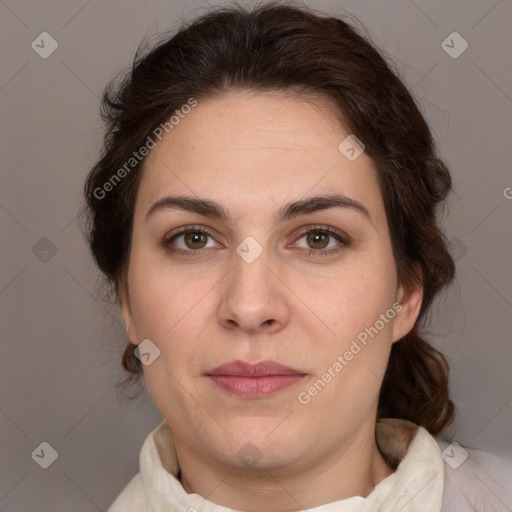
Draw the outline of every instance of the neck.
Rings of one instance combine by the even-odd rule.
[[[315,462],[299,470],[290,468],[244,471],[237,467],[221,467],[205,458],[204,452],[194,453],[185,446],[175,443],[181,469],[181,483],[187,494],[195,493],[205,497],[210,501],[229,508],[251,512],[264,510],[270,512],[289,512],[314,507],[355,496],[367,497],[377,484],[395,471],[384,459],[375,443],[374,424],[371,428],[361,429],[353,436],[340,443],[337,449],[319,455]]]

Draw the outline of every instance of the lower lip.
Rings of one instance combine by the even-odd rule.
[[[252,377],[225,375],[208,375],[212,382],[226,391],[236,395],[248,398],[253,398],[266,397],[290,387],[302,380],[306,376],[301,374],[286,374],[284,375],[272,375]]]

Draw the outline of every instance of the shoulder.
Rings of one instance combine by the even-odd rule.
[[[465,446],[436,437],[444,463],[444,473],[443,512],[464,512],[468,511],[489,512],[504,512],[512,510],[512,459]]]
[[[147,436],[142,445],[139,456],[139,472],[133,477],[111,505],[106,512],[149,512],[151,499],[147,494],[151,495],[151,488],[152,482],[157,476],[158,471],[161,470],[161,462],[157,453],[155,443],[155,434],[162,429],[163,421],[151,432]]]
[[[108,512],[127,512],[131,511],[144,512],[148,512],[150,508],[147,508],[147,499],[140,472],[132,478],[132,479],[115,500],[107,511]]]

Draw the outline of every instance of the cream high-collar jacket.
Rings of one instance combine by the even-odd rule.
[[[382,419],[377,422],[376,440],[382,454],[396,470],[380,482],[366,498],[356,496],[308,509],[309,512],[512,512],[512,462],[485,452],[464,448],[433,437],[423,428],[405,420],[393,419]],[[111,506],[107,512],[234,512],[233,510],[216,504],[197,494],[188,494],[177,478],[179,467],[170,426],[164,421],[147,436],[140,453],[140,472],[133,478]]]

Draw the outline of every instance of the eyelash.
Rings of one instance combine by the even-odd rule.
[[[341,243],[335,248],[327,249],[309,249],[308,254],[310,256],[315,257],[335,254],[340,252],[350,245],[350,242],[338,232],[325,226],[313,226],[301,233],[296,240],[298,240],[311,233],[325,233],[334,238]],[[178,233],[174,233],[170,236],[165,237],[162,243],[165,249],[172,254],[177,254],[183,256],[195,257],[201,255],[201,252],[208,249],[187,250],[171,248],[171,243],[179,236],[190,233],[203,233],[213,238],[215,238],[214,234],[206,228],[201,226],[187,226]]]

